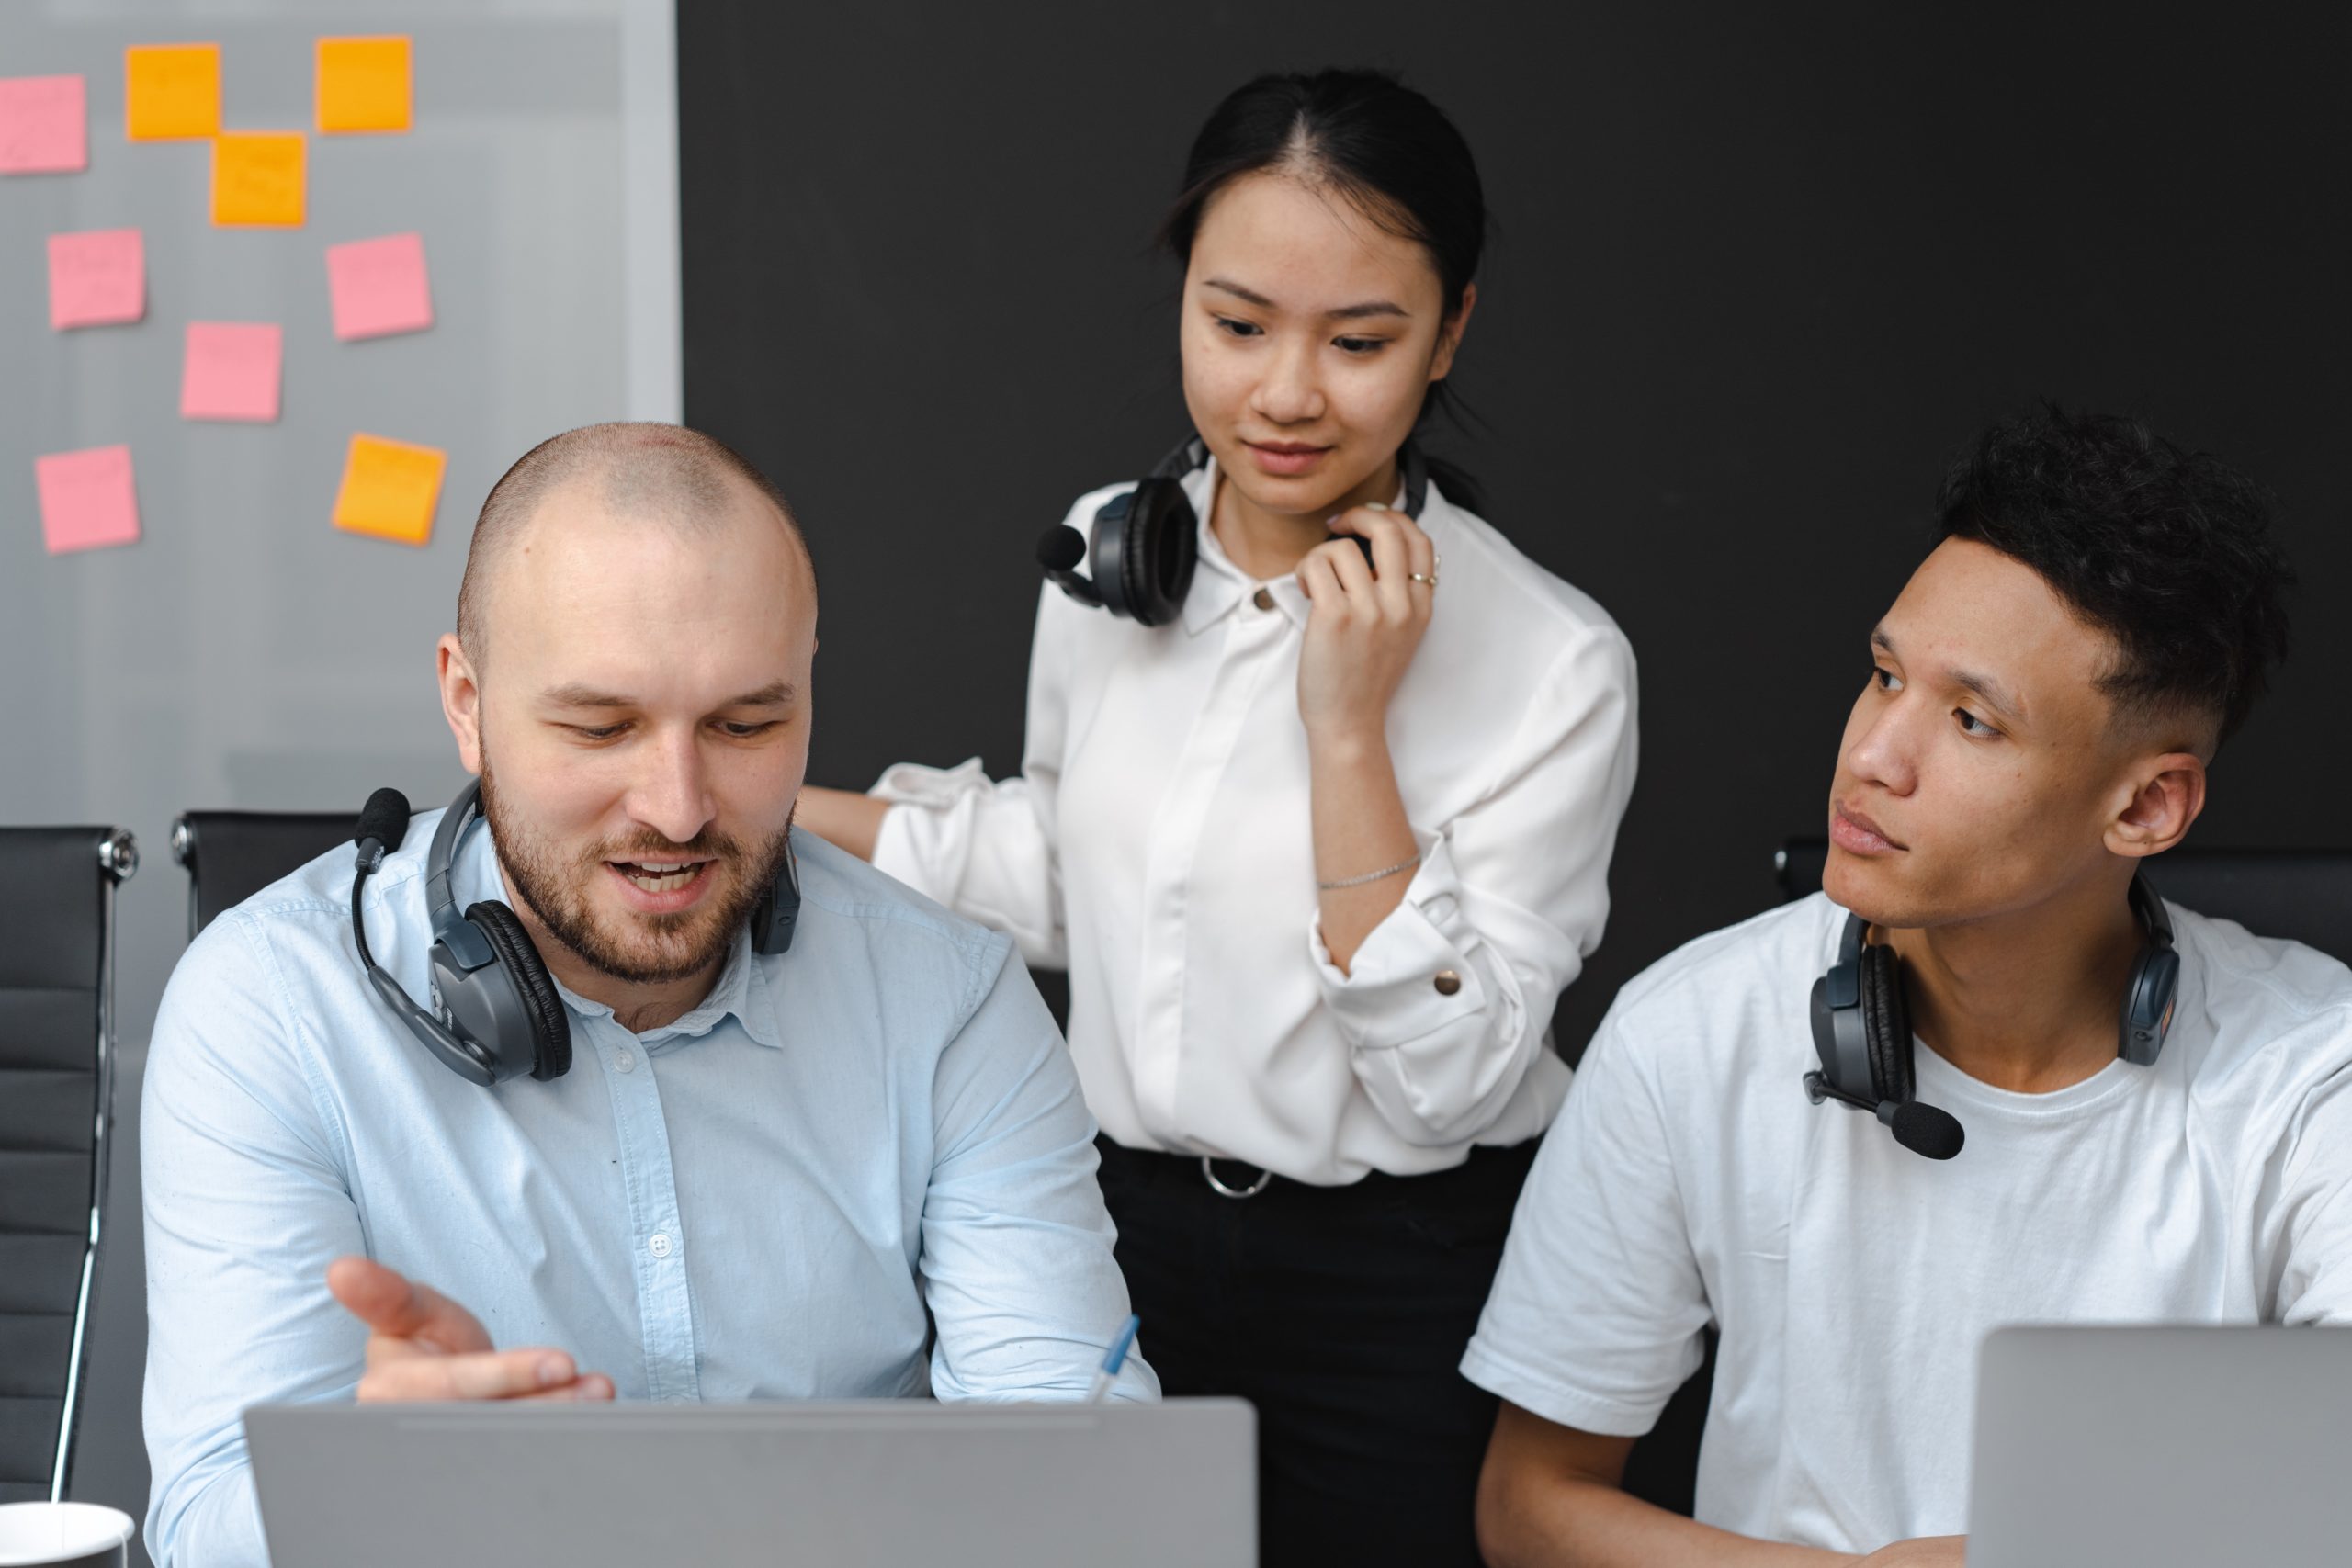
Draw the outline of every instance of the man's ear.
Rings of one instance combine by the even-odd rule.
[[[2140,858],[2160,853],[2179,844],[2201,812],[2206,799],[2206,764],[2196,753],[2176,750],[2139,761],[2118,788],[2111,817],[2104,836],[2106,847],[2118,855]]]
[[[456,636],[444,634],[436,645],[438,684],[443,711],[457,741],[462,764],[469,773],[481,773],[481,691],[476,672]]]

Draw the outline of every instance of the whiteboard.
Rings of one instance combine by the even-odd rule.
[[[674,13],[665,0],[11,0],[0,6],[0,76],[81,73],[86,78],[91,155],[85,173],[0,177],[0,823],[93,822],[130,828],[145,860],[119,903],[118,1019],[135,1050],[185,941],[185,877],[167,854],[170,822],[189,807],[351,809],[379,784],[403,787],[422,808],[444,801],[461,778],[434,692],[433,640],[450,626],[471,520],[487,489],[515,457],[557,430],[610,418],[680,418]],[[222,229],[210,224],[208,144],[125,140],[123,51],[131,44],[219,42],[224,129],[311,129],[314,39],[379,32],[413,36],[413,129],[405,134],[309,136],[307,222],[299,229]],[[189,320],[280,322],[285,344],[282,413],[275,424],[189,423],[177,414],[185,326]],[[420,548],[334,530],[331,517],[349,437],[360,432],[444,448],[449,457],[430,543]],[[332,335],[324,250],[332,243],[409,231],[424,236],[435,322],[423,333],[343,344]],[[142,537],[128,547],[52,557],[44,548],[33,472],[37,455],[118,443],[132,448]],[[141,323],[54,333],[47,322],[46,237],[53,232],[120,227],[145,232],[147,310]]]

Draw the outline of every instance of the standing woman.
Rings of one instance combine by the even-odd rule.
[[[1170,1393],[1245,1395],[1259,1409],[1263,1561],[1474,1564],[1473,1495],[1495,1404],[1455,1370],[1487,1292],[1523,1175],[1570,1079],[1546,1038],[1555,1001],[1602,935],[1610,852],[1634,775],[1634,669],[1627,640],[1596,603],[1532,562],[1467,509],[1460,481],[1428,478],[1409,441],[1453,367],[1472,315],[1487,218],[1476,168],[1459,132],[1430,101],[1383,74],[1330,71],[1253,80],[1223,102],[1199,134],[1165,238],[1185,270],[1180,329],[1183,391],[1196,436],[1147,479],[1084,496],[1042,550],[1065,590],[1044,592],[1033,649],[1023,776],[991,784],[978,768],[893,767],[870,795],[805,790],[798,820],[961,912],[1013,934],[1031,963],[1070,971],[1069,1043],[1103,1139],[1102,1181],[1149,1357]]]

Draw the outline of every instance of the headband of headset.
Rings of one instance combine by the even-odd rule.
[[[1404,491],[1402,510],[1408,516],[1418,519],[1426,508],[1428,482],[1427,464],[1416,443],[1408,439],[1398,447],[1397,457]],[[1204,440],[1196,434],[1185,438],[1150,470],[1148,478],[1182,479],[1205,466],[1209,456]]]
[[[1837,962],[1815,985],[1811,1002],[1812,1032],[1821,1066],[1805,1075],[1805,1087],[1815,1104],[1826,1098],[1875,1112],[1905,1146],[1936,1159],[1958,1154],[1964,1135],[1956,1119],[1916,1100],[1912,1034],[1897,958],[1892,949],[1867,945],[1868,921],[1849,912],[1842,929]],[[2180,967],[2168,910],[2144,874],[2135,874],[2127,894],[2131,909],[2146,936],[2128,976],[2118,1021],[2118,1056],[2134,1066],[2152,1066],[2158,1059],[2174,1014]]]
[[[1184,478],[1205,466],[1209,456],[1204,441],[1193,434],[1170,451],[1136,484],[1114,496],[1098,510],[1089,536],[1061,524],[1046,530],[1035,552],[1047,578],[1076,601],[1154,627],[1170,623],[1181,612],[1197,563],[1199,518],[1182,485]],[[1425,510],[1428,489],[1427,465],[1416,445],[1408,440],[1397,451],[1406,515],[1418,519]],[[1074,569],[1083,560],[1090,570],[1083,577]]]
[[[426,853],[426,904],[433,942],[428,959],[434,1007],[428,1012],[369,953],[360,910],[365,881],[405,836],[410,807],[397,791],[379,790],[363,811],[355,835],[358,852],[352,903],[354,934],[362,967],[379,997],[430,1053],[468,1080],[486,1087],[525,1075],[544,1080],[562,1076],[571,1062],[568,1011],[528,932],[509,907],[492,898],[458,910],[450,873],[468,833],[482,818],[480,780],[470,780],[444,814]],[[754,950],[763,955],[778,955],[790,948],[801,903],[796,861],[788,841],[777,872],[755,907],[749,923]]]
[[[428,849],[426,891],[428,919],[436,942],[446,945],[458,961],[471,970],[494,962],[495,957],[485,937],[468,924],[457,908],[451,887],[451,871],[458,849],[468,830],[482,818],[480,778],[470,779],[444,813]]]

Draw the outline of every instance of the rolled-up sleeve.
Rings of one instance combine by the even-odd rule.
[[[160,1010],[143,1085],[141,1147],[150,1330],[142,1403],[153,1483],[145,1539],[158,1568],[210,1568],[267,1562],[241,1417],[249,1404],[348,1395],[361,1372],[365,1330],[339,1308],[322,1285],[326,1264],[340,1254],[365,1250],[360,1220],[344,1177],[337,1136],[313,1093],[266,946],[243,918],[232,913],[202,933],[175,973]]]
[[[1069,1054],[1034,984],[1000,942],[984,997],[940,1058],[934,1085],[933,1115],[936,1153],[922,1219],[922,1275],[936,1333],[932,1370],[933,1392],[943,1400],[1077,1399],[1086,1394],[1105,1348],[1130,1313],[1128,1294],[1113,1253],[1115,1234],[1098,1189],[1094,1123],[1082,1100]],[[1126,1360],[1111,1393],[1124,1401],[1158,1398],[1159,1382],[1138,1350]]]
[[[1012,935],[1026,962],[1041,967],[1062,968],[1068,964],[1055,829],[1056,795],[1062,764],[1066,699],[1060,626],[1068,608],[1042,598],[1033,639],[1023,773],[1015,778],[992,783],[976,757],[948,771],[904,763],[888,769],[868,794],[891,804],[879,828],[872,863],[962,916]]]
[[[1424,857],[1400,903],[1366,938],[1341,972],[1311,922],[1307,941],[1327,1005],[1351,1049],[1355,1077],[1385,1122],[1408,1142],[1437,1146],[1472,1138],[1500,1115],[1544,1045],[1556,1000],[1600,943],[1609,908],[1607,874],[1616,833],[1632,792],[1636,765],[1635,669],[1629,643],[1612,626],[1590,627],[1558,657],[1538,683],[1488,790],[1446,824],[1416,825]]]

